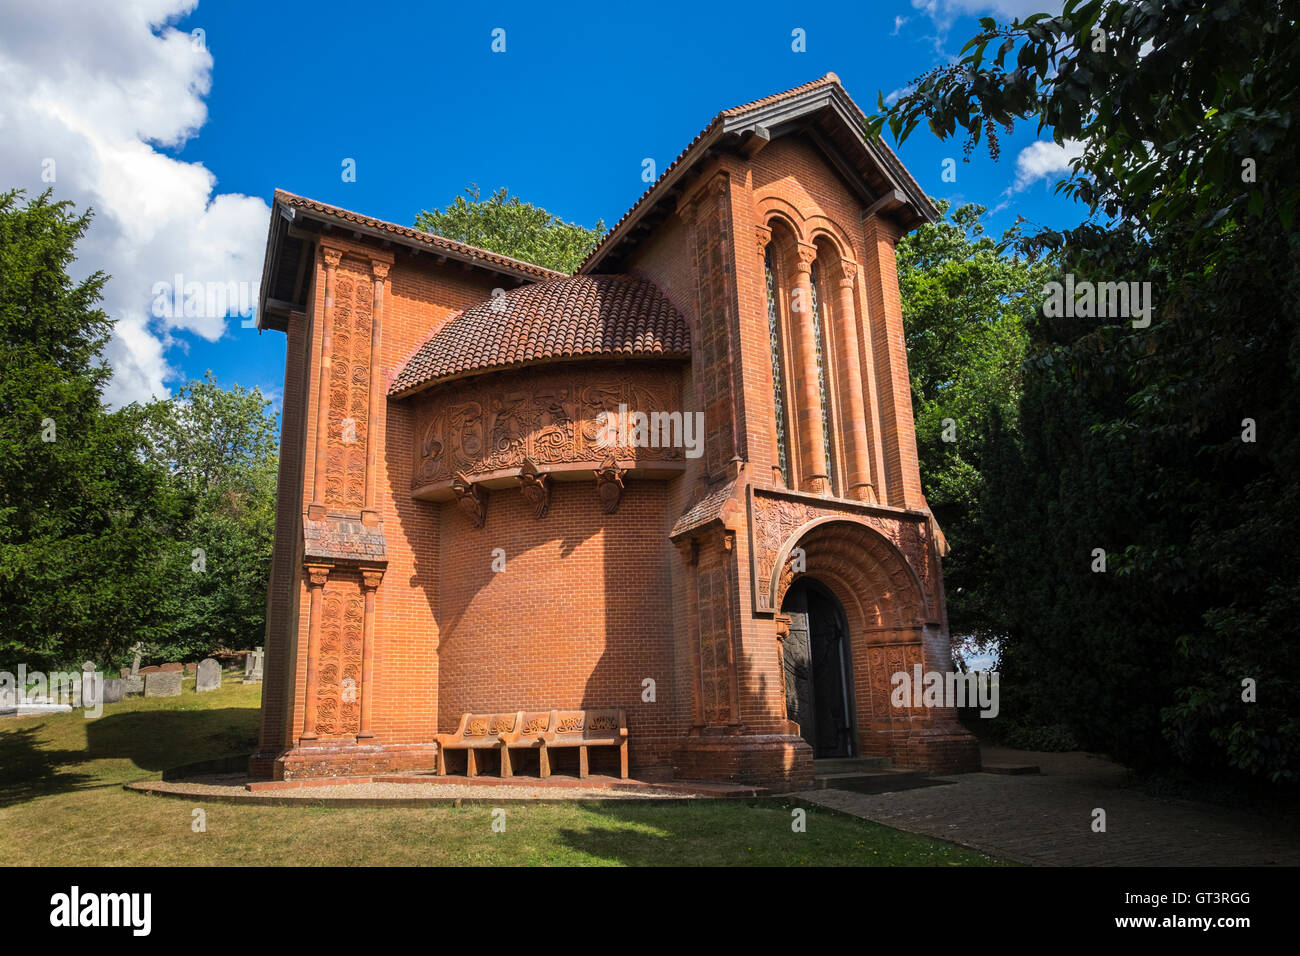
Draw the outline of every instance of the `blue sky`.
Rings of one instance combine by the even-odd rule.
[[[1018,0],[922,0],[836,5],[750,3],[746,17],[733,16],[735,7],[585,4],[373,4],[206,0],[187,13],[194,0],[123,0],[124,7],[141,7],[134,21],[70,26],[66,15],[16,26],[70,32],[60,50],[120,28],[143,52],[85,76],[94,91],[110,88],[119,69],[138,85],[126,118],[113,127],[127,158],[138,148],[161,155],[158,179],[209,172],[207,204],[192,198],[151,214],[154,226],[171,216],[173,232],[155,228],[148,256],[131,246],[135,202],[127,190],[80,172],[109,165],[105,146],[83,127],[113,121],[111,105],[64,124],[100,151],[98,164],[77,162],[73,143],[55,192],[95,203],[118,241],[83,249],[84,265],[124,274],[106,304],[125,318],[109,358],[122,370],[118,402],[213,370],[223,384],[259,385],[278,400],[284,369],[284,336],[242,328],[240,322],[169,324],[147,315],[150,279],[169,279],[173,271],[218,271],[217,279],[257,279],[271,193],[279,187],[407,225],[421,208],[444,205],[473,181],[486,191],[500,186],[573,222],[613,224],[643,191],[642,160],[650,156],[660,172],[718,111],[834,72],[863,109],[956,53],[977,28],[976,17],[1030,12],[1039,5]],[[986,225],[996,235],[1018,216],[1058,226],[1078,221],[1078,209],[1051,192],[1064,158],[1027,127],[1006,140],[999,164],[981,148],[964,163],[959,142],[941,143],[921,127],[898,153],[920,184],[933,196],[995,208]],[[40,189],[31,166],[65,130],[46,115],[25,122],[21,104],[8,123],[32,140],[25,152],[0,147],[2,185]],[[54,68],[47,59],[26,61],[0,40],[0,93],[6,71],[14,84]],[[187,62],[181,47],[198,28],[211,61]],[[506,30],[506,53],[491,52],[493,28]],[[942,163],[957,159],[956,183],[941,181]],[[144,20],[178,12],[141,39]],[[343,159],[356,160],[356,182],[341,179]],[[806,31],[806,53],[791,50],[794,29]],[[152,128],[137,112],[155,110],[163,115]],[[196,252],[187,238],[200,233],[210,239]],[[159,80],[139,65],[156,58]],[[71,0],[49,0],[64,15]]]

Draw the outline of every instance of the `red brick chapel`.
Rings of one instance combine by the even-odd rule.
[[[952,771],[978,769],[978,749],[951,709],[890,706],[891,674],[952,670],[940,560],[943,541],[920,486],[895,256],[896,240],[937,212],[888,146],[863,134],[863,115],[833,75],[717,114],[570,276],[278,190],[274,200],[257,321],[287,336],[279,489],[269,598],[260,742],[251,773],[283,779],[434,770],[438,735],[456,730],[462,713],[624,708],[633,777],[750,782],[787,790],[810,782],[814,757],[888,756],[896,766]],[[700,447],[600,440],[601,413],[630,411],[703,413]]]

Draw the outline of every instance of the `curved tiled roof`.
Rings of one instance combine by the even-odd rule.
[[[416,351],[396,376],[388,393],[404,395],[430,383],[477,373],[542,362],[602,356],[621,357],[690,358],[690,331],[684,318],[651,281],[621,275],[580,275],[520,287],[456,313]]]

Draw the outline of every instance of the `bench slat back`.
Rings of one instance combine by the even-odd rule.
[[[468,714],[462,723],[463,729],[460,735],[465,738],[475,738],[505,735],[513,732],[520,716],[516,713],[484,714]]]
[[[553,711],[545,711],[543,712],[527,712],[523,713],[521,735],[526,738],[533,738],[548,733],[551,729]]]
[[[554,737],[561,740],[619,740],[621,725],[619,709],[589,709],[574,711],[558,711],[554,731]]]

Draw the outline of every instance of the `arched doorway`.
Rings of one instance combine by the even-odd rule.
[[[803,577],[790,586],[782,604],[782,613],[789,617],[791,624],[783,649],[787,717],[799,724],[801,735],[812,748],[816,758],[854,756],[856,752],[856,735],[848,625],[842,605],[830,590],[813,578]]]

